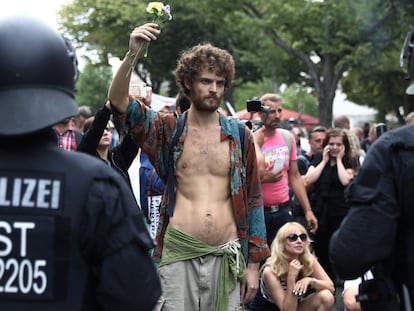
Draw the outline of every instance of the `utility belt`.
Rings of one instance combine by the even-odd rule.
[[[291,205],[290,201],[289,201],[276,205],[264,206],[264,212],[267,213],[276,213],[284,209],[291,209]]]

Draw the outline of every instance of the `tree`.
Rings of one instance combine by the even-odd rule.
[[[405,123],[404,117],[407,113],[414,110],[414,105],[413,101],[409,96],[405,95],[405,90],[408,84],[405,80],[407,73],[407,59],[404,63],[404,69],[398,66],[400,55],[405,33],[401,32],[399,39],[392,42],[375,55],[371,55],[367,49],[365,56],[362,52],[360,56],[361,60],[358,62],[358,66],[354,66],[347,76],[342,79],[342,89],[347,94],[347,98],[353,102],[366,105],[374,108],[378,110],[377,121],[381,122],[385,122],[385,116],[390,113],[396,116],[400,125]],[[405,28],[409,29],[409,27],[405,25]],[[400,28],[404,28],[403,24]]]
[[[93,114],[105,103],[110,82],[112,78],[112,72],[111,68],[107,65],[95,64],[88,62],[80,74],[79,79],[77,82],[77,88],[76,101],[79,106],[84,105],[91,107]]]
[[[304,87],[312,87],[318,99],[319,118],[324,126],[330,126],[332,118],[332,109],[335,93],[345,73],[352,77],[352,72],[362,68],[361,63],[366,61],[365,57],[377,58],[405,35],[413,12],[413,5],[407,0],[369,0],[362,1],[340,0],[235,0],[231,1],[213,0],[206,1],[190,0],[170,0],[174,20],[163,29],[160,39],[150,45],[150,57],[140,60],[142,70],[138,71],[144,80],[150,77],[155,92],[164,81],[169,81],[171,97],[176,93],[173,71],[177,58],[181,51],[199,42],[208,41],[231,52],[236,62],[236,78],[233,89],[226,95],[226,99],[233,102],[238,89],[249,81],[256,83],[265,78],[270,78],[272,82],[270,91],[278,92],[278,85],[296,83]],[[64,30],[71,34],[79,42],[94,48],[98,48],[103,59],[111,55],[122,57],[125,53],[130,30],[140,21],[149,20],[145,15],[145,4],[139,1],[113,0],[76,0],[62,11],[62,23]],[[392,80],[399,78],[393,74]]]
[[[355,65],[360,50],[370,49],[372,56],[377,55],[379,51],[397,37],[395,33],[401,32],[400,28],[392,29],[395,24],[394,20],[406,14],[391,2],[376,0],[360,2],[341,0],[312,1],[294,0],[289,1],[279,0],[272,0],[265,3],[261,1],[242,1],[242,5],[247,15],[258,23],[272,40],[274,44],[282,49],[289,55],[302,61],[307,67],[307,81],[298,76],[298,81],[302,81],[313,87],[318,97],[320,122],[326,126],[330,126],[332,119],[332,107],[336,89],[345,72]],[[376,40],[374,44],[372,40]]]
[[[173,20],[162,25],[162,31],[158,40],[149,45],[149,57],[140,59],[136,71],[142,80],[149,82],[155,92],[159,92],[162,84],[168,82],[170,90],[166,95],[173,96],[178,92],[173,71],[180,53],[184,50],[201,42],[210,42],[218,46],[235,52],[237,58],[237,48],[234,42],[239,41],[235,35],[229,37],[228,32],[222,30],[221,25],[216,21],[212,22],[204,18],[205,14],[201,11],[197,0],[181,1],[170,1],[173,16]],[[89,0],[75,0],[63,7],[59,13],[62,30],[80,46],[85,47],[89,50],[98,51],[98,55],[101,62],[107,62],[108,58],[112,56],[123,57],[127,49],[128,40],[131,30],[135,27],[152,19],[145,12],[146,4],[138,1],[103,0],[99,1]],[[238,84],[261,78],[262,74],[256,65],[241,55],[236,61],[237,69],[245,73],[237,82]],[[247,41],[244,45],[251,44]]]

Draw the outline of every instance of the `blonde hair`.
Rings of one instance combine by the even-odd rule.
[[[310,249],[310,238],[306,230],[300,223],[296,222],[288,222],[281,227],[278,231],[276,236],[273,241],[271,247],[271,256],[267,259],[266,264],[269,265],[273,273],[279,278],[286,279],[289,268],[290,261],[292,260],[285,251],[285,243],[288,236],[296,229],[297,229],[302,233],[306,234],[307,238],[304,244],[305,244],[303,253],[299,255],[299,260],[303,266],[299,274],[303,277],[312,275],[313,271],[313,265],[316,258],[311,254]]]
[[[345,135],[347,135],[351,151],[352,156],[355,157],[359,155],[363,155],[364,153],[360,146],[360,142],[358,138],[354,133],[349,130],[345,129],[342,130],[347,134]]]

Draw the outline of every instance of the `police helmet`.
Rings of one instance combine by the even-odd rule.
[[[75,87],[77,76],[77,61],[75,52],[70,42],[48,25],[39,19],[30,16],[14,15],[0,18],[0,136],[6,136],[28,134],[51,126],[67,118],[78,114],[77,106],[74,99]]]

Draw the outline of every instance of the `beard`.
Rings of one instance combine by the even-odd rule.
[[[194,97],[192,101],[192,104],[197,110],[207,112],[216,112],[220,105],[221,99],[219,98],[215,95],[210,95],[204,97],[198,96]]]
[[[273,129],[280,128],[280,120],[273,119],[273,120],[269,122],[270,121],[266,122],[266,126],[269,128]]]

